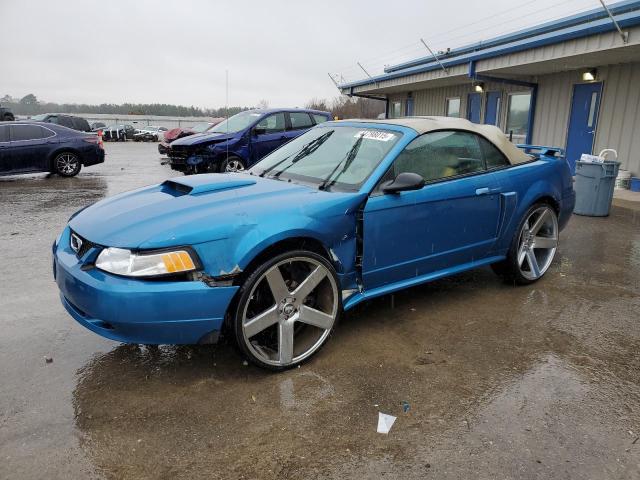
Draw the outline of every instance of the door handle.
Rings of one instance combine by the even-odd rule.
[[[489,193],[490,191],[491,190],[487,187],[482,187],[484,188],[479,188],[475,190],[476,195],[485,195]]]

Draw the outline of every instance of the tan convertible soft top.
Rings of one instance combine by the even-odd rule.
[[[375,120],[361,119],[355,120],[364,122],[404,126],[414,129],[419,134],[427,133],[431,131],[452,129],[453,130],[465,130],[474,132],[483,136],[490,141],[503,152],[512,165],[527,162],[531,160],[530,156],[526,154],[507,139],[506,135],[498,128],[492,125],[475,124],[465,119],[450,117],[429,116],[419,117],[416,116],[393,119]]]

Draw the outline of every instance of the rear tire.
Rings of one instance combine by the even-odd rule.
[[[56,155],[53,162],[53,168],[54,172],[63,177],[72,177],[78,174],[81,169],[81,163],[79,157],[75,153],[69,152],[63,152]]]
[[[549,268],[555,256],[557,249],[559,232],[557,215],[553,207],[546,203],[536,203],[528,209],[520,222],[512,240],[506,259],[490,266],[496,274],[503,276],[506,282],[522,285],[530,284],[542,278]]]
[[[9,113],[6,113],[3,117],[3,121],[14,121],[15,119],[13,115]]]

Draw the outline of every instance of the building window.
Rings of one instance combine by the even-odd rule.
[[[460,97],[456,97],[454,98],[446,98],[446,106],[445,115],[449,117],[460,117]]]
[[[529,116],[531,105],[531,93],[515,93],[509,95],[506,128],[507,135],[513,135],[513,143],[525,143],[529,129]]]
[[[401,110],[402,106],[401,102],[397,101],[392,103],[391,119],[392,118],[399,118],[401,115]]]

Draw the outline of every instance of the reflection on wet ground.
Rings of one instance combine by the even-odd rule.
[[[73,188],[39,179],[0,181],[2,224],[19,233],[1,232],[0,241],[13,259],[0,267],[0,276],[8,294],[2,296],[0,351],[2,389],[0,405],[0,478],[82,477],[115,478],[497,478],[640,478],[640,293],[640,217],[630,210],[616,209],[610,218],[575,217],[563,235],[559,256],[545,279],[534,286],[518,288],[500,283],[487,268],[402,292],[364,304],[344,317],[336,333],[317,358],[298,369],[274,375],[246,365],[231,346],[159,347],[127,346],[103,340],[75,325],[59,305],[55,288],[48,275],[48,246],[71,211],[104,195],[158,181],[171,174],[145,144],[109,145],[112,163],[77,181],[97,183],[66,195]],[[399,417],[388,436],[376,434],[378,410]],[[46,365],[42,355],[51,355],[55,362]]]

